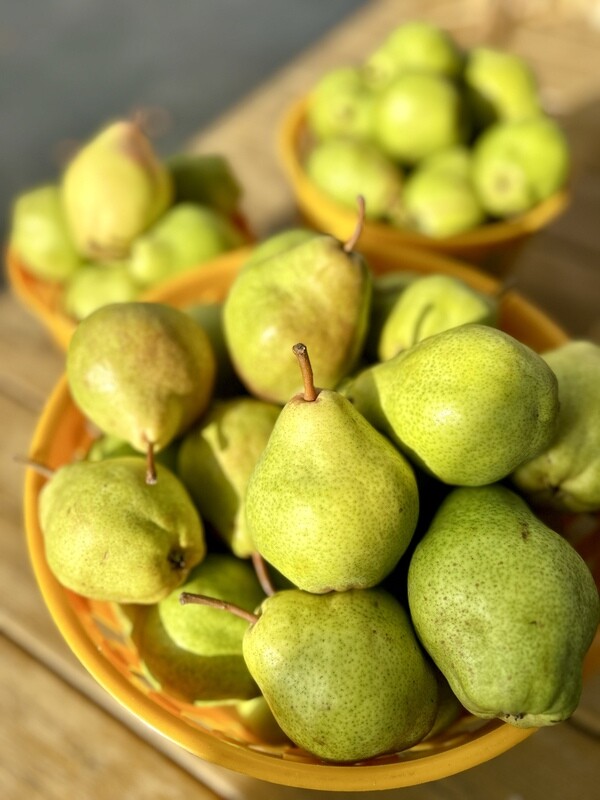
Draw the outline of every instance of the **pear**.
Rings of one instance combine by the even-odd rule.
[[[133,301],[141,294],[141,287],[130,274],[129,264],[125,261],[105,264],[89,263],[77,271],[67,280],[64,287],[63,304],[65,312],[75,320],[82,320],[94,311],[103,306],[113,303]]]
[[[39,515],[48,565],[60,583],[75,592],[95,600],[148,604],[157,602],[182,583],[191,568],[204,558],[206,549],[202,522],[187,492],[178,478],[162,465],[157,465],[158,484],[151,487],[145,483],[145,463],[138,457],[123,457],[94,462],[84,461],[66,465],[57,470],[41,491]]]
[[[453,82],[441,76],[417,73],[406,73],[396,78],[378,94],[374,112],[377,143],[389,157],[409,167],[437,151],[466,141],[468,128],[463,99],[459,90]]]
[[[459,325],[472,322],[489,325],[496,325],[498,320],[498,298],[477,291],[460,279],[450,275],[432,274],[419,277],[411,282],[398,298],[382,327],[378,349],[378,356],[381,361],[386,361],[427,337]]]
[[[557,380],[551,369],[538,354],[508,334],[490,326],[467,323],[428,337],[389,360],[365,369],[355,379],[345,394],[374,426],[386,433],[417,465],[443,482],[454,485],[477,486],[498,481],[510,474],[522,463],[544,450],[555,434],[559,406]]]
[[[165,161],[172,179],[175,203],[191,203],[204,206],[208,206],[226,216],[234,215],[237,211],[242,193],[242,188],[231,166],[226,158],[217,154],[192,154],[185,153],[172,156]]]
[[[281,410],[280,406],[249,397],[237,397],[226,400],[216,401],[198,424],[184,436],[179,450],[177,472],[193,497],[203,519],[210,523],[238,557],[249,557],[255,548],[247,532],[244,501],[248,480],[256,462],[264,450],[276,420]]]
[[[364,259],[353,251],[354,239],[344,245],[331,236],[322,234],[307,239],[241,270],[231,287],[224,304],[224,327],[227,344],[236,371],[248,391],[263,400],[283,405],[302,385],[298,368],[289,349],[296,341],[303,340],[310,349],[313,366],[320,385],[326,388],[333,388],[352,371],[360,356],[366,335],[371,298],[371,273]]]
[[[473,149],[473,166],[472,179],[484,208],[489,214],[499,217],[508,217],[526,212],[549,197],[566,183],[570,162],[568,142],[558,125],[548,118],[540,116],[523,120],[496,123],[488,128],[476,139]]]
[[[400,169],[374,145],[366,142],[330,138],[323,142],[316,144],[311,150],[305,163],[306,173],[310,180],[326,194],[346,207],[355,208],[357,195],[363,195],[365,202],[366,219],[382,219],[391,214],[401,201],[403,177]]]
[[[469,99],[479,126],[484,128],[498,121],[524,119],[542,114],[539,91],[535,75],[527,62],[518,55],[486,46],[478,46],[469,50],[464,68],[464,79]]]
[[[78,250],[82,256],[99,260],[117,259],[126,256],[134,239],[160,217],[172,203],[172,183],[170,173],[155,154],[149,141],[137,125],[128,121],[119,121],[106,126],[79,150],[67,166],[62,178],[62,196],[68,225]]]
[[[548,507],[575,512],[594,512],[600,510],[600,346],[592,342],[581,340],[567,343],[543,356],[557,377],[560,402],[557,433],[546,450],[533,459],[518,467],[512,477],[516,486],[535,506]]]
[[[419,277],[419,273],[408,270],[404,271],[396,271],[375,275],[373,281],[372,299],[367,336],[365,342],[363,354],[368,361],[374,362],[379,360],[378,349],[381,332],[388,317],[402,293],[411,282]]]
[[[423,738],[431,727],[437,710],[437,686],[434,672],[416,640],[408,615],[399,603],[381,588],[315,595],[298,590],[281,591],[265,600],[255,623],[248,628],[243,641],[244,658],[280,726],[293,742],[321,759],[339,762],[353,762],[408,748]]]
[[[148,231],[136,238],[131,248],[130,267],[132,276],[140,285],[150,286],[204,263],[229,250],[242,245],[244,238],[242,234],[225,215],[208,207],[187,203],[178,203],[167,211]]]
[[[366,142],[372,138],[373,120],[373,95],[365,83],[360,70],[352,65],[331,70],[321,77],[308,95],[306,112],[309,129],[320,141],[342,136]]]
[[[419,502],[416,482],[413,471],[406,459],[357,412],[346,398],[332,390],[318,390],[314,387],[306,348],[300,344],[294,348],[304,372],[305,390],[289,400],[279,415],[268,442],[251,475],[246,490],[246,522],[249,535],[262,556],[295,585],[304,590],[317,593],[375,586],[392,570],[408,546],[416,526]]]
[[[114,458],[125,456],[143,457],[141,453],[134,449],[129,443],[124,440],[109,434],[103,434],[94,440],[86,454],[86,459],[90,461],[100,461],[105,459]],[[156,461],[166,467],[172,472],[176,473],[177,465],[177,456],[180,444],[180,440],[175,440],[156,454]]]
[[[239,618],[216,609],[198,605],[184,609],[179,600],[182,591],[207,594],[214,598],[227,599],[250,612],[259,606],[264,596],[252,567],[230,555],[211,553],[191,571],[186,581],[136,620],[132,636],[150,681],[178,700],[199,704],[231,704],[257,697],[259,691],[246,666],[242,652],[242,642],[248,624]]]
[[[463,65],[463,56],[455,42],[448,33],[439,27],[424,20],[412,20],[401,25],[392,31],[380,46],[367,58],[363,68],[367,85],[379,89],[390,83],[396,76],[408,72],[424,73],[456,78],[461,74]]]
[[[82,260],[77,252],[65,219],[59,187],[53,185],[44,185],[28,191],[20,195],[13,204],[10,227],[10,248],[17,253],[29,272],[42,280],[61,283],[71,277],[82,265]]]
[[[216,364],[216,371],[214,395],[223,398],[243,393],[243,387],[234,369],[225,339],[223,327],[223,302],[206,302],[204,303],[197,303],[184,310],[202,327],[208,336],[215,356]]]
[[[582,660],[596,632],[600,614],[598,592],[591,573],[581,557],[564,538],[543,524],[520,497],[501,485],[456,488],[441,505],[430,528],[415,549],[408,573],[408,592],[411,617],[420,640],[446,678],[459,700],[471,713],[484,718],[498,717],[518,727],[539,727],[565,720],[573,713],[580,699]]]
[[[76,329],[69,344],[66,363],[67,379],[73,399],[82,412],[102,431],[123,439],[148,456],[148,480],[153,481],[153,453],[163,448],[184,431],[206,410],[212,398],[215,373],[215,358],[207,334],[189,315],[177,309],[157,303],[131,302],[103,306],[84,319]]]
[[[276,745],[289,744],[290,741],[277,722],[268,704],[263,695],[236,704],[236,711],[246,728],[261,742]]]

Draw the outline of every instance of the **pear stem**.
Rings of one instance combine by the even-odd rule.
[[[301,343],[297,343],[292,349],[298,360],[302,375],[304,386],[304,391],[303,396],[305,401],[312,402],[316,400],[318,394],[315,387],[312,368],[307,349],[305,345]]]
[[[261,554],[257,551],[253,551],[251,557],[254,568],[261,587],[267,596],[271,596],[275,594],[276,590],[271,580],[266,563]]]
[[[146,455],[146,485],[154,485],[157,481],[156,467],[154,455],[154,443],[146,439],[147,446]]]
[[[181,605],[194,604],[204,605],[231,613],[245,620],[251,624],[255,624],[260,617],[232,603],[204,595],[187,592],[182,592],[179,598]]]
[[[13,457],[16,462],[31,468],[40,475],[48,479],[52,478],[55,474],[55,470],[40,462],[25,456],[16,455]]]
[[[354,249],[362,233],[365,220],[365,201],[362,195],[357,195],[358,212],[358,216],[355,229],[351,237],[343,246],[344,251],[347,253],[351,253]]]

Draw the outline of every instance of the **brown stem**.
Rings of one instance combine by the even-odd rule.
[[[155,460],[154,455],[154,443],[146,440],[147,444],[146,457],[146,484],[153,485],[157,483],[157,477]]]
[[[50,479],[54,476],[55,470],[40,462],[30,458],[31,457],[24,457],[16,454],[13,458],[17,462],[31,468],[43,477]]]
[[[297,343],[292,349],[298,360],[302,375],[304,386],[304,400],[308,402],[312,402],[316,400],[318,393],[314,384],[313,373],[311,364],[306,346],[301,343]]]
[[[272,582],[266,563],[261,554],[257,551],[253,551],[251,557],[254,568],[261,587],[267,596],[271,596],[275,594],[276,590]]]
[[[365,220],[365,201],[362,195],[357,195],[358,213],[357,223],[354,231],[351,237],[343,246],[345,252],[350,253],[353,251],[362,233]]]
[[[251,624],[255,624],[260,617],[232,603],[204,595],[187,592],[182,592],[179,598],[181,605],[192,604],[196,604],[203,605],[229,612],[245,620]]]

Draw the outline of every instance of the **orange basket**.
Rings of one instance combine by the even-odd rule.
[[[326,764],[292,745],[272,745],[250,732],[232,705],[210,707],[185,704],[152,686],[146,681],[137,651],[130,637],[132,609],[86,599],[62,587],[47,566],[38,516],[39,494],[46,480],[32,469],[27,470],[25,487],[25,522],[28,549],[38,585],[51,615],[70,648],[96,680],[127,709],[159,733],[204,760],[255,778],[298,788],[358,792],[405,787],[435,780],[469,769],[508,750],[532,734],[534,729],[518,729],[498,720],[480,720],[466,713],[445,730],[405,751],[386,755],[353,766]],[[30,449],[30,457],[54,469],[84,455],[91,441],[85,419],[74,404],[64,376],[55,388],[38,423]],[[203,268],[184,275],[152,293],[150,299],[183,308],[195,303],[222,301],[251,248],[226,254]],[[510,291],[502,299],[501,327],[537,350],[550,349],[568,340],[565,332],[516,292]],[[439,271],[459,276],[481,291],[494,292],[499,289],[498,281],[471,268],[419,252],[412,254],[405,250],[403,268],[425,273]],[[593,526],[584,532],[568,516],[560,519],[563,534],[573,533],[573,541],[595,572],[596,581],[600,584],[600,519],[592,518]],[[585,672],[591,670],[597,640],[595,649],[589,652]],[[377,272],[389,271],[389,265],[378,265]]]
[[[393,265],[403,247],[424,249],[434,253],[460,259],[479,266],[489,273],[500,276],[507,274],[520,249],[533,234],[545,228],[564,211],[569,201],[569,192],[565,189],[556,193],[527,213],[505,221],[491,222],[459,235],[438,239],[431,238],[419,233],[400,229],[380,222],[366,221],[361,235],[360,246],[364,255],[385,258]],[[278,137],[278,151],[284,172],[292,188],[300,214],[310,226],[343,239],[354,228],[356,212],[339,204],[318,188],[309,178],[304,170],[303,161],[311,140],[307,125],[307,99],[303,97],[290,106],[283,118]]]

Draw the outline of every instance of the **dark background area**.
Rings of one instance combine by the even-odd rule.
[[[367,0],[4,0],[0,17],[0,226],[5,240],[14,196],[41,183],[55,180],[70,143],[89,139],[107,120],[129,115],[139,108],[160,109],[164,130],[154,145],[163,156],[184,147],[187,140],[361,5]]]

